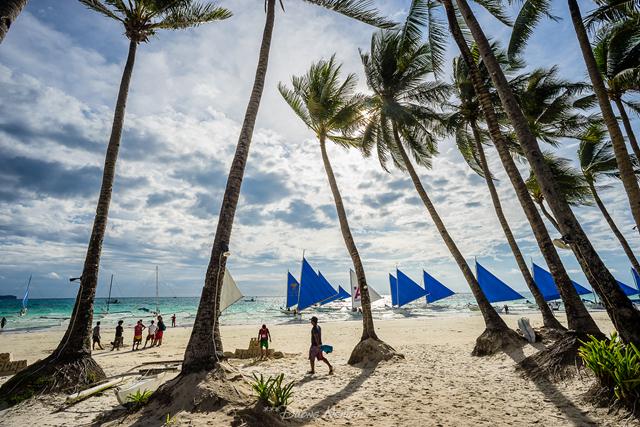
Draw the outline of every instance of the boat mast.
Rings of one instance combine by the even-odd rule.
[[[23,299],[22,302],[23,310],[26,310],[26,306],[27,306],[29,290],[30,284],[32,280],[32,275],[30,275]]]
[[[159,304],[158,300],[159,296],[159,292],[158,275],[158,266],[156,266],[156,315],[158,315],[160,314],[159,309]]]
[[[111,297],[112,288],[113,280],[114,275],[112,274],[111,274],[109,290],[107,305],[107,310],[106,308],[107,313],[109,312],[109,308]]]
[[[305,256],[305,249],[303,249],[302,259],[301,266],[301,272],[299,284],[298,295],[298,301],[296,305],[297,306],[299,305],[300,293],[301,293],[302,285],[302,272]],[[299,313],[299,310],[298,311]]]

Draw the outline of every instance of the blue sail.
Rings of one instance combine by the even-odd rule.
[[[298,303],[300,285],[294,276],[288,271],[287,280],[287,293],[286,308],[290,308],[294,306]]]
[[[320,305],[323,305],[333,301],[337,300],[339,294],[322,274],[320,271],[318,275],[320,283],[325,287],[328,286],[330,287],[333,294],[320,302]]]
[[[487,270],[476,261],[477,280],[484,294],[491,303],[498,302],[524,299],[523,296],[514,290],[501,280]]]
[[[533,264],[533,275],[534,281],[546,301],[555,300],[561,298],[559,291],[551,274],[547,271],[534,263]],[[593,292],[573,281],[571,282],[579,295],[584,295]]]
[[[633,268],[631,268],[633,278],[637,289],[640,291],[640,274]]]
[[[398,305],[398,287],[397,280],[393,275],[389,274],[389,278],[391,294],[392,304],[394,306]]]
[[[456,294],[433,277],[423,270],[423,279],[425,288],[426,296],[427,303],[432,303],[441,299],[443,299]]]
[[[315,273],[315,272],[308,262],[303,257],[300,285],[300,290],[298,304],[298,312],[313,305],[329,298],[336,294],[335,289],[322,277]]]
[[[398,269],[396,270],[397,274],[398,291],[397,300],[398,306],[400,307],[426,295],[426,291],[419,285]]]
[[[342,300],[346,299],[351,297],[351,295],[345,290],[340,286],[339,285],[338,292],[332,297],[328,298],[328,299],[321,302],[321,305],[323,305],[333,301]]]
[[[625,294],[625,295],[629,296],[633,295],[638,294],[640,293],[638,290],[619,281],[617,281],[618,284],[621,289]]]

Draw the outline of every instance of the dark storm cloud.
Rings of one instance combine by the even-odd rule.
[[[90,152],[95,153],[103,152],[106,146],[106,140],[104,145],[86,135],[83,129],[71,124],[61,124],[55,129],[37,129],[27,123],[20,121],[0,123],[0,132],[3,132],[24,144],[28,144],[34,140],[40,139],[54,141],[58,144],[69,148],[80,149]],[[0,108],[0,115],[6,118],[7,114],[3,108]]]
[[[315,208],[300,199],[295,199],[290,204],[286,210],[276,211],[273,216],[277,219],[293,226],[304,228],[319,229],[324,228],[328,225],[318,220]]]

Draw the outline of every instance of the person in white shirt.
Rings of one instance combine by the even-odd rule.
[[[151,341],[151,347],[155,346],[154,345],[155,338],[155,334],[157,330],[157,326],[154,322],[153,319],[150,324],[147,329],[148,329],[148,333],[143,349],[146,348],[148,342]]]

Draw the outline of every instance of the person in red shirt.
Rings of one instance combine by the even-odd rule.
[[[268,353],[269,343],[271,340],[270,332],[264,323],[258,333],[258,339],[260,343],[261,355],[260,361],[268,358]]]
[[[142,333],[145,328],[146,328],[144,324],[143,325],[142,320],[138,320],[138,321],[134,328],[134,336],[133,340],[132,351],[138,350],[142,340]]]

